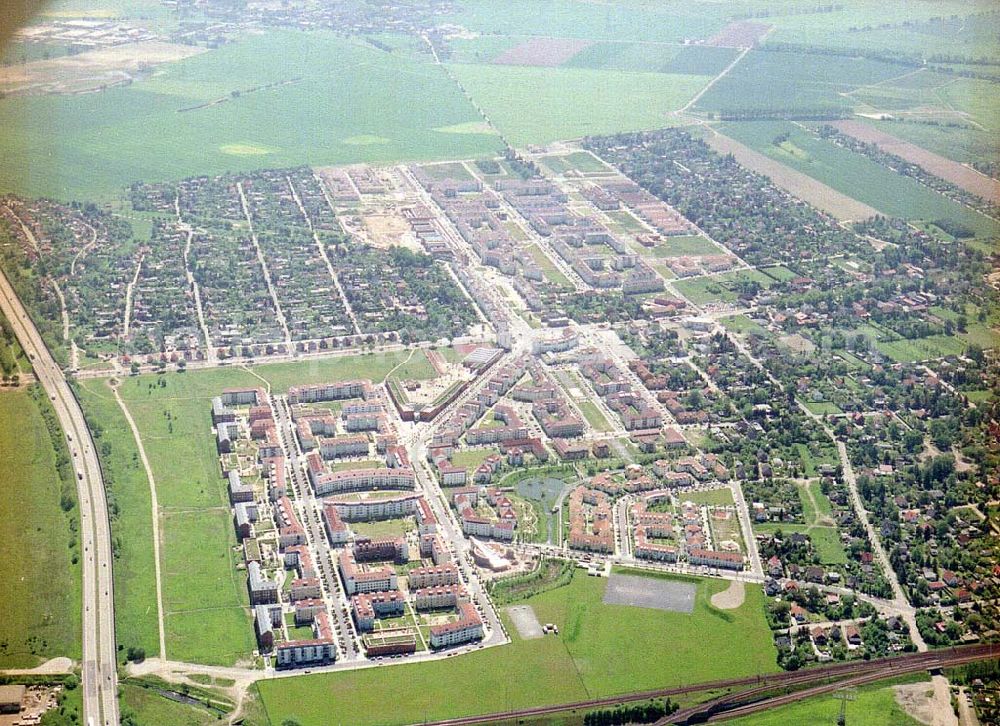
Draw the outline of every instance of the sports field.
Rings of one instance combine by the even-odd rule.
[[[672,124],[668,114],[683,107],[709,80],[706,76],[654,73],[635,73],[574,68],[548,68],[513,66],[457,64],[448,66],[477,103],[481,106],[498,129],[515,145],[539,144],[584,136],[663,127]]]
[[[0,190],[67,199],[111,198],[127,183],[280,166],[474,157],[496,153],[500,142],[491,133],[454,133],[452,127],[480,120],[474,109],[442,71],[420,56],[380,51],[360,41],[343,39],[329,32],[269,31],[167,66],[150,78],[99,93],[70,96],[43,96],[0,99],[0,128],[17,131],[0,137],[0,153],[6,161],[0,169]]]
[[[62,490],[56,467],[56,453],[37,403],[26,390],[0,392],[0,461],[4,470],[0,480],[0,540],[3,544],[0,559],[0,613],[0,667],[32,667],[51,657],[80,658],[81,570],[72,560],[79,555],[78,537],[70,531],[69,518],[77,518],[75,490],[71,481],[67,493]],[[65,510],[60,505],[65,495]]]
[[[708,603],[711,595],[726,588],[726,582],[692,578],[698,588],[692,614],[601,603],[607,579],[575,576],[570,584],[517,603],[531,605],[540,623],[557,623],[561,634],[523,641],[509,620],[505,621],[514,641],[508,645],[430,663],[394,666],[259,682],[256,687],[271,725],[292,718],[304,726],[346,722],[359,726],[407,723],[582,699],[590,697],[747,674],[773,672],[777,669],[771,638],[762,615],[762,594],[756,589],[748,591],[746,602],[735,611],[718,611]],[[647,643],[644,657],[638,658],[623,644]]]

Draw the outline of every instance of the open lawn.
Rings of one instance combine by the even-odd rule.
[[[614,429],[608,421],[606,417],[598,407],[590,400],[577,402],[578,407],[592,428],[598,432],[606,432]]]
[[[669,236],[649,250],[654,256],[661,257],[690,256],[717,255],[725,253],[720,247],[701,235]]]
[[[708,77],[651,73],[631,73],[584,69],[455,64],[449,67],[471,96],[485,111],[496,126],[514,145],[538,144],[584,136],[663,127],[672,123],[667,114],[684,106],[708,81]],[[523,113],[529,107],[532,113]]]
[[[117,543],[114,563],[116,636],[120,645],[144,649],[149,658],[159,653],[150,494],[148,481],[138,457],[138,449],[127,422],[104,380],[91,379],[80,382],[78,395],[94,435],[111,502],[119,513],[112,520],[112,531]]]
[[[434,378],[438,375],[423,349],[415,349],[399,366],[394,368],[390,375],[391,379],[399,381],[412,380],[425,380]]]
[[[526,249],[534,260],[548,281],[555,285],[567,288],[572,288],[572,283],[556,266],[544,251],[536,245],[533,244]]]
[[[354,522],[350,524],[351,529],[355,534],[374,538],[383,537],[390,537],[405,536],[407,532],[415,528],[415,523],[413,517],[403,517],[405,518],[383,520],[370,522]]]
[[[557,623],[561,635],[522,641],[505,614],[503,618],[515,641],[508,645],[430,663],[386,667],[259,682],[256,687],[272,724],[291,717],[305,726],[348,722],[357,726],[406,723],[582,699],[595,696],[776,670],[773,645],[762,615],[762,595],[756,588],[748,589],[746,602],[737,610],[721,612],[709,606],[710,595],[725,588],[727,583],[698,578],[695,611],[690,614],[601,603],[607,580],[576,575],[570,584],[521,601],[532,606],[540,622]],[[643,643],[649,645],[641,659],[622,644]],[[387,692],[394,693],[390,702],[384,698]]]
[[[489,447],[479,448],[456,451],[452,456],[452,462],[455,466],[467,468],[471,473],[482,464],[488,456],[499,453],[498,449]]]
[[[969,227],[981,238],[1000,234],[1000,224],[868,158],[820,138],[792,123],[781,121],[756,121],[724,124],[721,129],[726,134],[757,151],[813,178],[886,214],[912,220],[954,219]],[[787,141],[780,146],[773,144],[775,137],[788,133]]]
[[[541,157],[541,161],[555,173],[564,173],[573,170],[583,173],[607,173],[611,171],[607,165],[589,152],[583,151],[578,151],[567,154],[556,154]]]
[[[0,392],[0,538],[3,553],[0,557],[0,579],[4,584],[0,598],[0,667],[32,667],[51,657],[64,656],[80,659],[81,577],[80,566],[72,561],[79,553],[78,537],[69,528],[69,517],[77,518],[75,490],[70,483],[69,492],[63,492],[56,467],[56,452],[36,401],[26,390]],[[67,512],[59,504],[65,495]],[[41,394],[41,405],[47,405],[47,399]]]
[[[681,501],[689,501],[699,504],[714,506],[731,505],[734,503],[732,492],[728,487],[721,487],[721,488],[699,491],[679,492],[677,495]]]
[[[362,41],[344,39],[330,32],[275,31],[248,36],[215,50],[165,66],[149,78],[99,93],[8,98],[0,100],[0,126],[9,131],[0,140],[0,152],[5,160],[0,171],[0,190],[65,199],[112,198],[122,186],[136,180],[177,179],[194,175],[293,165],[459,158],[494,154],[500,140],[486,128],[477,133],[452,133],[453,128],[481,119],[456,86],[424,56],[380,51]]]

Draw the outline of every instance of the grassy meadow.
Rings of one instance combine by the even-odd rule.
[[[523,641],[507,620],[512,644],[438,661],[258,682],[256,689],[267,719],[261,723],[279,724],[285,719],[294,719],[304,726],[348,722],[359,726],[407,723],[546,704],[720,678],[776,671],[773,646],[762,613],[762,593],[749,587],[744,605],[733,611],[718,611],[709,604],[710,595],[725,588],[729,583],[699,578],[695,611],[687,614],[601,603],[607,580],[576,575],[569,585],[541,593],[522,602],[532,606],[540,622],[557,623],[561,635]],[[624,644],[647,643],[645,655],[639,658]],[[395,694],[391,702],[384,699],[387,692]]]
[[[496,153],[500,144],[491,133],[454,133],[452,128],[480,119],[474,109],[442,71],[423,57],[378,50],[360,41],[344,39],[329,32],[269,31],[157,69],[149,78],[103,92],[71,96],[35,96],[0,99],[0,127],[17,131],[0,136],[0,151],[6,161],[0,169],[0,191],[68,199],[109,199],[130,182],[292,165],[458,158]]]
[[[79,553],[78,534],[70,529],[69,520],[77,517],[75,490],[63,492],[56,466],[56,451],[38,406],[49,404],[43,395],[38,402],[24,389],[0,392],[0,458],[3,474],[0,478],[0,538],[4,551],[0,559],[0,579],[4,584],[0,598],[0,667],[32,667],[52,657],[64,656],[79,659],[81,650],[81,568],[75,560]]]
[[[495,126],[516,146],[547,143],[557,140],[624,131],[657,128],[672,124],[668,114],[683,107],[709,80],[706,76],[654,73],[638,73],[572,68],[545,68],[514,66],[457,64],[449,67],[475,101],[483,108]]]
[[[862,155],[836,145],[790,122],[782,121],[756,121],[724,124],[720,131],[761,153],[889,215],[911,220],[930,221],[949,217],[971,228],[979,238],[1000,235],[1000,224],[924,186],[914,179],[902,175]],[[773,143],[775,138],[788,133],[788,139],[779,146]]]

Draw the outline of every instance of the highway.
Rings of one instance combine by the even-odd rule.
[[[31,360],[37,379],[48,395],[66,436],[76,479],[79,508],[80,531],[83,546],[82,633],[82,655],[83,721],[89,723],[116,726],[119,722],[117,695],[117,673],[113,599],[111,537],[103,479],[95,448],[82,411],[68,383],[6,277],[0,271],[0,305],[20,343]]]

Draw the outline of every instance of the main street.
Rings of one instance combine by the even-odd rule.
[[[5,275],[0,271],[0,305],[21,345],[31,360],[37,379],[48,395],[65,433],[76,478],[81,538],[83,546],[82,633],[82,654],[83,716],[86,723],[118,726],[116,645],[114,624],[113,575],[110,529],[103,479],[95,448],[82,411],[61,370],[52,356]]]

